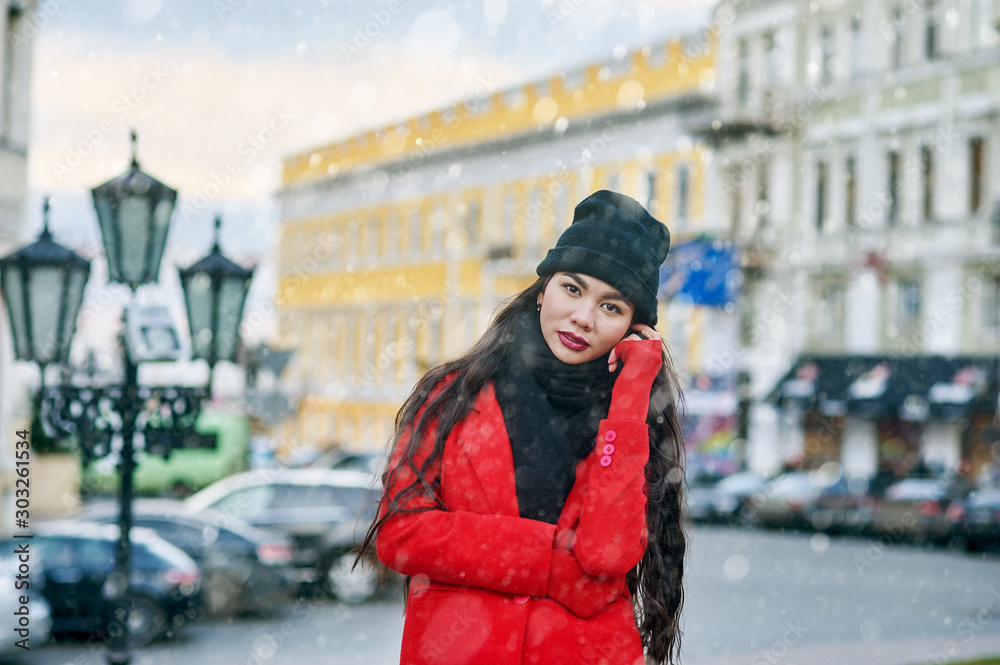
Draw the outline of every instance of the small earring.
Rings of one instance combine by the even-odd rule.
[[[540,303],[542,302],[538,302],[536,303],[537,307],[537,311],[540,312],[542,304]]]

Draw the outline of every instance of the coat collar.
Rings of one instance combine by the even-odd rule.
[[[519,516],[514,475],[514,467],[510,443],[500,408],[496,399],[493,382],[489,381],[480,391],[462,429],[460,444],[478,477],[479,483],[494,513],[500,515]]]

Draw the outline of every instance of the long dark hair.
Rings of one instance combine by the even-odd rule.
[[[632,596],[643,644],[656,664],[679,662],[681,633],[679,619],[683,603],[683,577],[686,537],[682,520],[683,488],[683,449],[679,408],[682,403],[680,384],[664,344],[663,366],[653,385],[648,416],[650,456],[645,472],[648,488],[647,514],[648,546],[637,567],[627,574],[626,581]],[[390,448],[394,450],[403,432],[413,429],[399,464],[408,464],[418,479],[396,493],[381,517],[374,520],[359,548],[359,558],[375,557],[375,538],[383,523],[399,513],[408,511],[402,507],[412,496],[432,496],[440,508],[445,508],[440,496],[440,475],[432,470],[440,463],[448,435],[471,409],[475,397],[499,369],[508,337],[512,334],[516,316],[522,311],[534,311],[538,295],[544,291],[550,277],[543,277],[507,301],[481,338],[466,352],[458,358],[433,367],[424,374],[397,414]],[[430,424],[437,421],[437,431],[432,452],[418,468],[414,460]],[[382,477],[384,491],[391,487],[396,474],[388,463]],[[444,378],[452,374],[456,376],[427,403],[427,399]]]

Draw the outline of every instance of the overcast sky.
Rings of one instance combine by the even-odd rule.
[[[620,54],[626,49],[690,32],[705,23],[713,5],[706,1],[563,0],[444,2],[298,0],[43,0],[36,18],[32,99],[28,228],[40,228],[40,196],[53,195],[52,223],[58,240],[90,256],[101,252],[89,189],[127,169],[130,126],[139,131],[139,158],[144,170],[179,190],[183,216],[175,215],[166,263],[188,263],[208,251],[212,216],[224,213],[223,250],[238,260],[265,263],[273,246],[273,194],[278,185],[280,158],[469,97],[484,80],[504,89]],[[195,196],[234,158],[241,170],[210,205],[194,207]],[[268,144],[248,140],[267,126],[280,128]],[[270,287],[265,266],[257,290]]]

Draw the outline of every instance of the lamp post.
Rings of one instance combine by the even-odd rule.
[[[46,424],[60,435],[78,438],[84,464],[115,453],[115,443],[119,443],[120,495],[119,538],[116,549],[116,568],[103,590],[113,605],[107,660],[111,665],[125,665],[131,660],[128,636],[129,616],[130,542],[136,443],[140,440],[147,452],[168,455],[173,448],[202,440],[190,436],[207,390],[200,387],[139,386],[138,364],[148,360],[175,360],[178,356],[170,343],[177,338],[169,323],[163,323],[163,308],[139,308],[133,300],[139,286],[157,281],[177,192],[140,170],[136,155],[136,134],[132,132],[132,161],[128,171],[92,190],[109,270],[109,281],[129,286],[133,303],[127,308],[122,338],[124,379],[120,386],[62,386],[40,389],[37,399]],[[39,241],[0,260],[0,286],[9,310],[18,360],[37,361],[44,375],[48,363],[66,363],[90,263],[52,241],[48,226],[48,206],[45,202],[45,226]],[[185,287],[193,338],[212,340],[210,362],[234,356],[239,339],[239,322],[252,273],[226,259],[218,248],[218,221],[213,253],[187,270],[192,287]],[[209,283],[220,285],[209,289],[211,316],[206,317],[196,284],[207,271]]]

